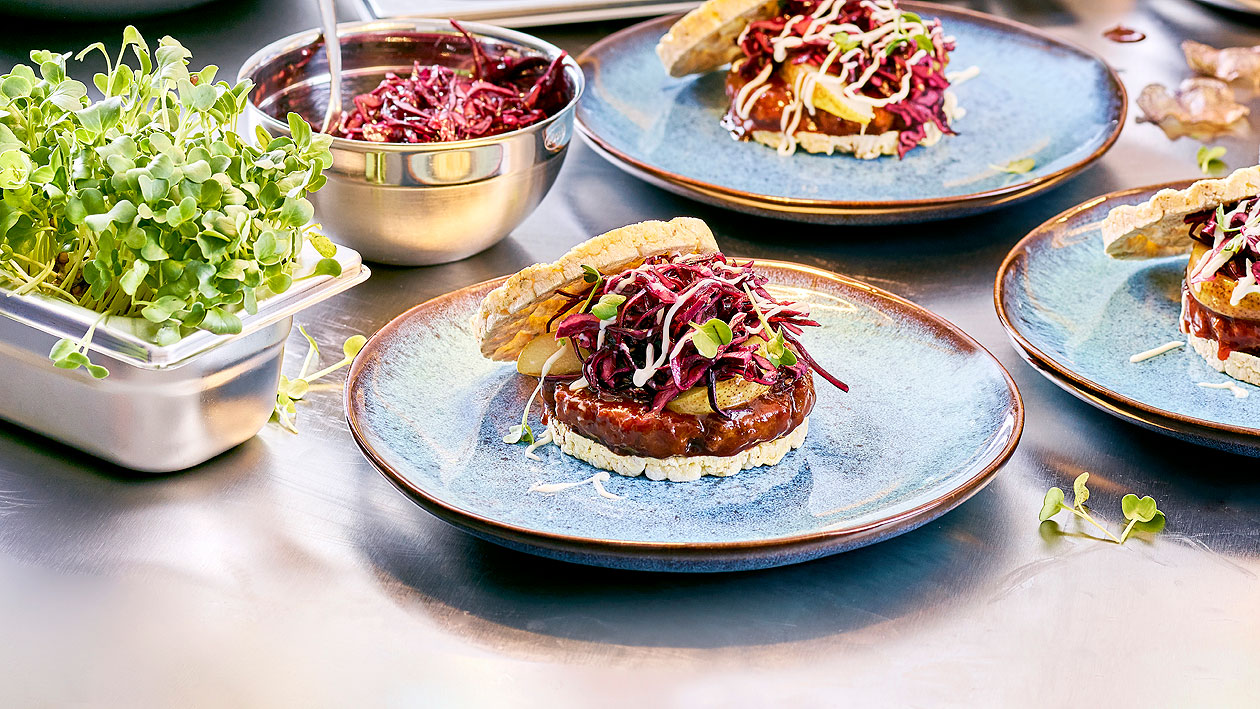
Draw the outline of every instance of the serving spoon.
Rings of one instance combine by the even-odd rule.
[[[337,25],[335,0],[318,0],[322,31],[329,68],[330,88],[327,104],[320,132],[328,133],[333,122],[341,114],[342,108],[341,75],[342,70],[341,49]]]

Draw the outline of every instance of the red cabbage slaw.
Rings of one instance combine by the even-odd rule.
[[[794,381],[807,374],[809,367],[844,392],[848,387],[819,366],[808,354],[798,339],[804,327],[818,326],[801,304],[776,300],[765,288],[768,279],[752,270],[752,262],[736,262],[719,253],[705,256],[653,257],[638,267],[612,276],[580,293],[561,293],[572,301],[555,319],[563,317],[555,334],[569,338],[583,364],[581,381],[595,393],[642,401],[658,411],[682,392],[701,384],[708,388],[711,407],[722,416],[714,391],[716,382],[735,377],[770,386]],[[714,357],[702,355],[693,342],[697,326],[715,318],[730,327],[730,342],[719,347]],[[772,329],[782,334],[796,356],[796,362],[776,367],[767,356],[764,342],[775,337],[764,329],[762,317]],[[625,297],[613,319],[602,320],[590,311],[591,303],[609,295]]]
[[[1232,297],[1235,305],[1250,292],[1260,292],[1255,283],[1260,277],[1260,196],[1198,212],[1185,217],[1184,222],[1189,225],[1191,238],[1207,246],[1209,250],[1187,278],[1191,286],[1214,280],[1218,274],[1238,280],[1239,284]]]
[[[435,143],[486,137],[517,130],[539,122],[563,108],[569,99],[563,68],[564,52],[549,62],[543,57],[535,55],[517,57],[495,54],[452,19],[451,24],[463,35],[470,47],[473,65],[469,73],[445,66],[414,64],[410,75],[406,78],[390,71],[374,90],[353,97],[353,109],[342,113],[330,134],[338,137],[384,143]]]
[[[900,9],[895,0],[785,0],[782,13],[774,18],[750,23],[738,39],[747,60],[738,67],[743,79],[752,81],[770,63],[808,64],[828,74],[849,79],[848,86],[865,97],[884,99],[897,95],[905,77],[910,74],[910,89],[905,98],[881,106],[898,119],[893,125],[899,132],[898,157],[917,146],[927,134],[927,125],[934,124],[943,134],[955,135],[945,111],[945,90],[951,85],[944,71],[955,43],[943,34],[939,19],[925,19]]]

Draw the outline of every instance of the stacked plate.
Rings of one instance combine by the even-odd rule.
[[[1182,281],[1188,256],[1150,260],[1120,261],[1105,256],[1099,225],[1112,207],[1146,201],[1160,188],[1186,188],[1188,181],[1113,193],[1071,209],[1039,226],[1015,247],[1000,268],[995,287],[995,302],[999,317],[1023,357],[1048,379],[1085,401],[1116,416],[1178,438],[1247,455],[1260,456],[1260,428],[1256,427],[1255,402],[1249,398],[1260,390],[1217,372],[1184,345],[1136,363],[1130,358],[1186,338],[1178,330]]]

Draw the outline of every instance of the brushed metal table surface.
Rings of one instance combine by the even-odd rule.
[[[1110,190],[1195,176],[1194,141],[1169,142],[1154,126],[1135,123],[1135,110],[1111,154],[1078,178],[1030,202],[987,215],[912,228],[865,229],[805,226],[733,214],[675,197],[621,173],[576,141],[558,183],[537,212],[504,243],[465,262],[422,269],[377,268],[371,281],[297,318],[322,343],[373,330],[416,302],[559,254],[582,238],[629,222],[691,214],[707,219],[732,255],[793,260],[850,274],[919,302],[957,323],[991,349],[1017,379],[1028,410],[1022,446],[990,486],[956,511],[913,533],[854,552],[785,569],[715,576],[650,575],[571,566],[504,550],[448,527],[402,498],[361,456],[347,431],[336,392],[317,393],[301,406],[298,436],[269,425],[257,438],[197,469],[162,477],[135,477],[16,428],[0,425],[0,704],[7,706],[577,706],[953,705],[1256,706],[1260,698],[1260,486],[1257,461],[1188,446],[1109,417],[1058,389],[1020,361],[994,315],[991,292],[995,270],[1008,249],[1031,228],[1065,208]],[[1024,20],[1101,52],[1120,70],[1133,96],[1150,80],[1173,84],[1188,75],[1175,45],[1186,36],[1221,46],[1260,43],[1255,21],[1181,0],[992,0],[971,6]],[[258,45],[317,23],[315,3],[298,0],[224,1],[187,13],[140,23],[151,44],[170,32],[228,77]],[[1080,471],[1092,471],[1095,509],[1114,523],[1123,492],[1152,493],[1169,516],[1166,533],[1120,547],[1080,538],[1075,524],[1046,535],[1035,518],[1048,485],[1068,486]],[[72,51],[100,39],[117,46],[122,22],[81,25],[4,18],[0,65],[6,67],[34,46]],[[542,36],[576,53],[620,23],[543,30]],[[1147,41],[1121,46],[1100,35],[1118,21],[1147,32]],[[1234,166],[1256,157],[1256,139],[1226,142]],[[295,370],[304,351],[295,329],[286,368]]]

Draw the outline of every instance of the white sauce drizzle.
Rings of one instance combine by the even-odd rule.
[[[614,320],[603,320],[601,319],[599,323],[597,338],[596,349],[602,348],[605,337],[605,331],[607,327],[615,322]]]
[[[909,96],[913,75],[907,70],[896,93],[881,99],[860,93],[887,60],[886,49],[892,42],[919,34],[947,42],[953,39],[943,37],[939,24],[930,28],[925,23],[908,21],[898,6],[889,0],[864,0],[861,4],[872,11],[872,20],[880,25],[866,32],[851,23],[832,24],[844,7],[844,0],[823,0],[810,16],[797,15],[788,19],[779,35],[769,39],[774,64],[768,64],[737,93],[733,106],[736,117],[747,120],[756,102],[770,89],[768,82],[775,64],[784,64],[789,50],[826,38],[832,48],[820,68],[798,72],[793,81],[791,101],[780,113],[781,140],[776,150],[783,155],[793,154],[799,145],[795,135],[806,110],[811,116],[816,113],[813,97],[820,82],[830,93],[846,100],[872,108],[885,106],[903,101]],[[865,51],[873,60],[860,77],[850,81],[850,75],[857,65],[855,59]],[[833,39],[839,33],[860,44],[840,57],[840,46]],[[934,55],[919,48],[906,63],[913,66]],[[959,83],[979,74],[979,68],[974,66],[957,74]],[[804,20],[809,20],[802,37],[789,35],[793,27]],[[828,69],[838,61],[842,68],[839,76],[829,74]],[[746,26],[737,40],[742,43],[748,31]],[[954,82],[953,75],[946,75],[947,81]],[[662,351],[669,350],[667,342]]]
[[[1248,398],[1249,392],[1233,382],[1210,383],[1206,382],[1199,382],[1198,386],[1211,389],[1229,389],[1235,398]]]
[[[645,367],[635,370],[632,376],[632,382],[637,387],[642,387],[667,362],[670,349],[670,328],[674,316],[684,303],[698,290],[709,282],[716,279],[704,278],[699,280],[690,288],[679,296],[673,305],[669,308],[664,317],[661,349],[659,357],[653,360],[652,342],[648,346]]]
[[[1152,349],[1133,355],[1128,359],[1132,363],[1138,363],[1155,357],[1184,346],[1186,342],[1180,341],[1172,341]]]
[[[565,348],[561,348],[546,359],[540,371],[538,384],[528,399],[524,408],[520,425],[522,429],[527,425],[529,412],[536,398],[541,391],[545,379],[551,367],[565,352]],[[550,426],[542,438],[548,439],[540,444],[536,444],[540,439],[536,439],[535,444],[531,444],[525,453],[526,457],[536,460],[542,460],[531,452],[540,445],[550,442],[551,438]],[[516,444],[520,439],[519,435],[512,441],[513,436],[510,434],[502,440],[508,444]]]
[[[1246,263],[1246,272],[1243,278],[1238,280],[1232,292],[1230,301],[1231,305],[1236,307],[1240,305],[1243,299],[1250,295],[1260,293],[1260,286],[1257,285],[1257,279],[1253,271],[1253,261],[1247,258]]]
[[[553,432],[551,426],[549,425],[543,435],[536,439],[534,443],[530,444],[525,451],[525,457],[529,459],[542,462],[542,458],[534,453],[536,449],[551,443],[554,439]]]
[[[569,384],[569,389],[572,391],[577,391],[588,387],[589,383],[587,379],[583,376],[574,381]]]
[[[980,66],[973,65],[967,69],[960,71],[947,73],[946,78],[950,83],[951,87],[955,87],[974,78],[980,74]]]
[[[573,482],[544,484],[540,482],[536,482],[529,487],[528,491],[546,494],[553,494],[591,483],[596,492],[603,498],[615,500],[623,499],[624,496],[608,492],[602,484],[610,480],[610,474],[605,471],[601,471],[581,481]]]

